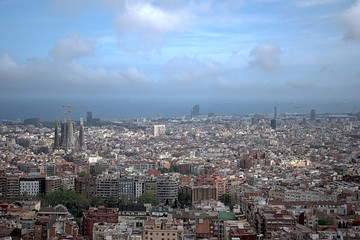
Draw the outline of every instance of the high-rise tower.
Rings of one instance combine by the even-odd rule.
[[[199,104],[198,104],[194,106],[191,111],[191,117],[194,117],[199,115],[200,113],[199,108]]]
[[[87,124],[88,126],[92,125],[92,121],[93,117],[92,116],[92,112],[88,111],[87,114]]]
[[[84,127],[83,119],[81,117],[80,122],[79,137],[79,146],[80,150],[85,150],[85,142]]]
[[[275,105],[274,110],[274,117],[271,121],[270,126],[271,124],[271,128],[275,130],[277,126],[277,119],[276,121],[277,115],[277,108]]]
[[[277,117],[277,108],[278,107],[274,106],[274,119],[278,118]]]
[[[61,140],[60,127],[60,123],[59,118],[56,122],[55,129],[54,145],[54,149],[60,149],[61,145]]]
[[[311,121],[315,121],[316,119],[316,112],[313,108],[310,113],[310,117]]]
[[[88,111],[87,113],[87,117],[86,121],[87,119],[86,125],[88,126],[92,126],[96,125],[100,123],[100,118],[93,118],[93,115],[91,111]]]

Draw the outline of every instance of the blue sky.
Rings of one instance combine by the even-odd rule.
[[[0,95],[3,99],[20,98],[28,99],[67,98],[76,97],[84,99],[109,98],[114,99],[122,97],[150,100],[154,98],[165,101],[177,99],[215,99],[223,102],[245,100],[249,101],[294,102],[306,99],[317,101],[332,101],[337,103],[358,102],[360,98],[360,0],[231,0],[227,1],[149,0],[123,0],[43,0],[0,0]]]

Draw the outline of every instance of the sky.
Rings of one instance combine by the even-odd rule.
[[[91,101],[135,101],[164,103],[171,102],[189,102],[193,104],[209,102],[225,104],[238,102],[282,104],[287,103],[297,105],[303,102],[323,102],[346,106],[346,111],[360,105],[360,0],[147,0],[0,0],[0,105],[5,105],[15,99],[26,101],[48,101],[56,99],[65,104],[71,102],[85,104]]]

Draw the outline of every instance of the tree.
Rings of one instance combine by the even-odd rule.
[[[86,174],[87,173],[83,171],[81,172],[80,172],[77,174],[79,178],[80,177],[84,177]]]
[[[121,199],[121,203],[128,205],[128,204],[132,204],[132,201],[127,198],[129,197],[125,194],[122,194]]]
[[[224,194],[223,196],[222,194],[221,201],[222,203],[223,201],[224,205],[229,206],[232,211],[233,205],[231,203],[231,196],[228,194]]]
[[[178,167],[175,165],[171,164],[170,167],[169,171],[172,172],[178,172]]]
[[[39,194],[38,197],[39,197],[49,205],[54,206],[61,204],[65,206],[78,222],[79,226],[81,226],[80,220],[82,215],[82,212],[86,211],[89,207],[89,201],[82,196],[83,195],[78,194],[73,190],[58,190],[56,191],[45,195]]]
[[[104,204],[106,207],[113,208],[118,207],[119,201],[119,200],[116,196],[110,195],[112,196],[109,196],[105,199]]]
[[[92,176],[96,176],[101,174],[101,172],[96,172],[94,168],[91,168],[89,172]]]
[[[231,198],[229,194],[226,194],[222,196],[222,201],[225,205],[229,206],[231,203]]]
[[[165,168],[160,168],[158,169],[162,174],[170,172],[169,171],[169,169]]]
[[[157,199],[155,195],[151,193],[145,193],[141,195],[137,200],[138,203],[142,203],[143,204],[148,203],[154,206],[158,205],[158,203]]]
[[[318,225],[327,225],[328,223],[329,222],[325,219],[319,219],[318,221]]]
[[[175,199],[174,204],[173,203],[172,208],[178,208],[178,203],[177,199]]]
[[[104,204],[104,199],[100,197],[94,196],[90,199],[90,206],[97,207]]]
[[[178,195],[178,202],[182,205],[186,204],[185,203],[185,197],[183,193],[181,192],[179,192]]]
[[[179,192],[178,195],[178,199],[177,199],[179,204],[182,206],[187,205],[191,205],[191,196],[189,194],[185,194],[181,192]]]
[[[185,197],[185,205],[191,205],[192,203],[192,199],[190,195],[188,194],[186,194]]]

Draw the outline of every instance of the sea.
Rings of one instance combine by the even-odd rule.
[[[43,121],[54,121],[58,118],[63,119],[68,110],[68,106],[71,105],[71,120],[86,119],[88,110],[93,113],[93,118],[97,118],[110,120],[134,118],[151,118],[161,116],[167,118],[176,117],[189,116],[194,105],[199,104],[200,108],[200,114],[231,115],[258,114],[273,114],[276,105],[278,117],[282,114],[308,114],[314,108],[317,114],[326,113],[350,113],[355,110],[360,106],[359,102],[333,101],[311,101],[261,100],[257,101],[230,99],[152,99],[130,98],[110,98],[96,99],[88,98],[56,99],[48,98],[8,99],[0,99],[0,121],[7,120],[23,120],[30,118],[38,117]]]

